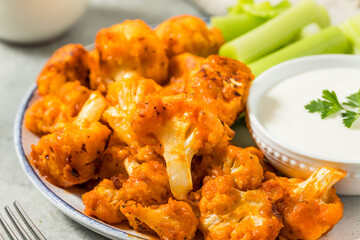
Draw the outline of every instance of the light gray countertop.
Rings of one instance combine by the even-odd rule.
[[[109,26],[127,19],[141,18],[150,24],[161,22],[171,16],[185,13],[202,16],[200,12],[186,2],[177,0],[133,0],[129,1],[115,0],[104,0],[100,1],[92,0],[86,13],[82,18],[72,29],[52,43],[46,45],[27,47],[10,45],[0,42],[0,164],[0,213],[4,215],[3,206],[12,204],[14,200],[19,201],[40,229],[48,239],[105,239],[105,238],[87,229],[65,216],[58,210],[36,189],[25,175],[18,161],[13,144],[13,126],[16,112],[22,98],[26,91],[34,82],[43,65],[54,50],[63,45],[70,43],[80,43],[86,45],[92,43],[97,32],[100,28]],[[330,237],[325,239],[344,239],[352,240],[360,238],[360,197],[344,197],[345,214],[343,219],[334,229],[338,237]],[[1,228],[0,234],[5,235]]]

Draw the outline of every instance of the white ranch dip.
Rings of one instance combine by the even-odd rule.
[[[316,155],[324,159],[350,163],[360,163],[360,119],[357,120],[350,129],[345,127],[342,122],[341,114],[338,113],[324,119],[320,119],[320,113],[310,113],[304,108],[310,101],[320,99],[322,95],[322,91],[327,89],[336,93],[340,103],[345,102],[347,96],[357,92],[360,88],[360,69],[342,68],[335,68],[331,69],[323,69],[307,72],[287,78],[270,88],[264,95],[260,101],[258,112],[259,120],[263,125],[271,134],[275,139],[292,147],[298,152],[308,155]]]

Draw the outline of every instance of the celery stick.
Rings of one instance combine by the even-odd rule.
[[[309,24],[302,29],[299,36],[299,39],[303,39],[304,38],[309,37],[318,33],[322,30],[321,29],[319,25],[320,24],[314,23],[310,23],[312,24]]]
[[[246,4],[254,4],[254,0],[238,0],[238,3],[235,5],[229,8],[228,14],[230,15],[234,15],[243,13],[244,11],[243,6]]]
[[[255,4],[250,4],[248,3],[243,5],[243,11],[248,14],[254,16],[260,17],[267,18],[269,19],[274,17],[277,15],[281,12],[288,9],[292,5],[286,0],[283,1],[274,6],[268,1]]]
[[[360,49],[360,14],[350,18],[340,25],[340,28],[352,43],[354,48],[353,52],[356,54],[357,54],[359,49]]]
[[[351,53],[351,44],[343,33],[338,26],[331,26],[312,36],[305,38],[283,48],[252,63],[248,65],[256,77],[257,76],[269,68],[284,61],[299,57],[318,54],[335,53]]]
[[[322,28],[328,27],[330,24],[330,18],[327,11],[325,7],[319,6],[319,10],[318,14],[319,14],[315,20],[313,21],[316,23]]]
[[[360,48],[354,47],[354,49],[353,53],[356,55],[360,55]]]
[[[315,3],[314,0],[302,0],[300,3],[283,12],[276,17],[270,20],[251,31],[223,45],[220,49],[219,54],[225,56],[249,63],[295,40],[302,28],[313,21],[323,25],[327,25],[329,21],[327,18],[327,23],[323,20],[328,17],[323,15],[327,13]]]
[[[252,16],[248,14],[243,13],[243,14],[234,15],[218,16],[211,17],[211,25],[220,29],[224,38],[226,42],[231,40],[247,32],[260,25],[268,20],[267,18],[263,18]]]

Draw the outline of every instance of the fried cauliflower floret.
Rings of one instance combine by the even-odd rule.
[[[115,145],[113,146],[108,146],[108,147],[99,157],[99,161],[100,169],[98,174],[99,178],[103,179],[106,178],[110,178],[116,175],[121,174],[125,175],[127,174],[125,166],[125,161],[127,157],[131,156],[131,152],[129,146]]]
[[[78,44],[69,44],[60,48],[51,56],[41,72],[37,79],[38,93],[42,96],[49,94],[55,94],[60,87],[62,85],[67,82],[76,80],[80,81],[82,85],[87,86],[89,85],[89,79],[88,52],[82,45]]]
[[[147,78],[154,79],[157,83],[162,83],[167,79],[168,61],[163,44],[150,27],[140,20],[127,20],[123,22],[101,30],[96,34],[95,47],[97,54],[94,52],[94,64],[98,66],[102,74],[107,75],[113,80],[117,81],[134,75],[138,75]],[[92,78],[91,81],[99,81],[97,80]],[[98,62],[96,64],[96,58],[98,58]]]
[[[177,201],[170,198],[168,203],[157,207],[145,207],[138,203],[131,201],[127,202],[126,204],[121,206],[121,212],[126,216],[129,221],[129,223],[136,231],[149,232],[150,229],[154,231],[161,239],[168,240],[174,240],[193,239],[198,225],[198,221],[191,207],[188,203],[181,201]]]
[[[229,174],[233,177],[235,188],[242,191],[253,190],[259,188],[264,177],[264,171],[262,166],[263,156],[261,152],[254,147],[241,148],[231,145],[216,147],[211,155],[205,155],[194,158],[192,164],[192,176],[197,184],[197,188],[200,185],[215,177]]]
[[[63,110],[64,105],[59,98],[54,95],[48,95],[34,102],[27,110],[25,114],[24,123],[26,128],[36,135],[41,136],[45,134],[53,132],[60,127],[62,127],[65,123],[70,122],[71,118]]]
[[[169,67],[169,74],[170,82],[164,86],[163,95],[172,95],[185,92],[187,81],[191,72],[195,70],[199,70],[202,63],[205,59],[194,55],[189,53],[181,53],[183,54],[176,55],[170,58]]]
[[[80,111],[90,94],[90,90],[81,85],[79,81],[75,81],[66,83],[59,87],[59,88],[55,94],[49,94],[39,99],[27,109],[25,116],[25,126],[32,132],[40,136],[45,134],[54,132],[58,128],[62,127],[73,119]]]
[[[168,199],[171,195],[170,188],[165,166],[160,163],[153,161],[143,163],[139,166],[131,173],[129,177],[123,184],[123,186],[120,190],[122,193],[124,201],[133,200],[142,204],[146,206],[162,204],[166,203]]]
[[[163,88],[152,80],[139,77],[133,77],[109,84],[108,92],[106,96],[111,106],[104,112],[103,119],[104,120],[109,123],[109,124],[114,131],[120,141],[130,146],[134,146],[139,147],[138,139],[136,135],[133,131],[131,125],[131,119],[136,109],[136,104],[143,100],[147,96],[155,95]]]
[[[157,146],[149,145],[136,149],[136,158],[139,163],[150,161],[156,161],[164,165],[165,165],[165,162],[163,158],[163,157],[158,153],[162,151],[158,149]]]
[[[118,199],[120,199],[119,192],[115,187],[113,182],[108,179],[104,179],[91,191],[86,193],[82,195],[83,202],[85,206],[84,213],[89,216],[94,216],[103,221],[110,224],[116,224],[120,223],[125,219],[123,215],[120,210],[120,205],[124,203]]]
[[[133,170],[125,181],[121,179],[121,183],[118,185],[119,189],[115,189],[117,177],[112,178],[113,182],[107,179],[102,180],[96,188],[86,193],[82,196],[85,207],[85,212],[87,215],[94,216],[108,223],[116,223],[112,220],[117,220],[120,222],[122,218],[117,218],[113,216],[119,216],[119,205],[131,200],[140,203],[144,206],[157,205],[167,203],[168,198],[171,196],[170,189],[165,167],[161,164],[154,161],[150,161],[137,166]]]
[[[200,212],[200,229],[203,233],[206,239],[218,240],[227,239],[239,239],[258,240],[276,239],[279,232],[282,227],[282,223],[272,205],[267,199],[266,194],[261,190],[255,190],[243,192],[236,189],[231,175],[223,175],[207,181],[203,187],[201,193],[201,199],[199,204]]]
[[[231,126],[237,118],[240,113],[244,110],[250,84],[254,77],[249,68],[244,64],[236,60],[225,57],[221,57],[217,55],[211,55],[201,64],[199,72],[193,71],[188,80],[186,88],[186,93],[193,94],[197,97],[202,99],[212,110],[218,114],[218,117],[228,125]]]
[[[211,153],[213,147],[223,141],[227,142],[229,138],[228,133],[226,128],[216,116],[205,108],[203,103],[197,101],[188,95],[182,94],[166,97],[153,97],[138,104],[133,120],[133,125],[134,131],[145,144],[152,145],[160,145],[163,150],[163,156],[166,162],[167,169],[172,193],[178,199],[185,199],[188,192],[192,189],[191,164],[192,159],[195,154],[202,154]]]
[[[102,113],[106,106],[106,101],[99,92],[92,93],[74,122],[70,124],[66,124],[63,128],[58,129],[54,133],[43,136],[40,140],[37,145],[32,145],[31,162],[47,180],[58,186],[65,187],[69,187],[73,185],[83,183],[91,179],[95,178],[96,163],[99,156],[104,150],[111,131],[105,126],[98,122]]]
[[[199,56],[206,57],[211,54],[217,54],[220,47],[224,42],[224,39],[219,29],[215,28],[209,29],[204,21],[197,17],[189,15],[181,15],[169,19],[160,24],[156,27],[155,32],[165,46],[167,55],[171,57],[175,55],[187,52]]]
[[[343,212],[343,205],[337,196],[335,190],[332,186],[341,179],[345,177],[345,172],[326,167],[323,167],[316,171],[305,181],[295,178],[291,179],[282,177],[277,177],[272,173],[266,173],[266,178],[271,179],[262,184],[263,188],[274,202],[283,219],[284,226],[279,235],[289,239],[317,239],[331,230],[336,223],[342,218]]]
[[[239,190],[252,190],[256,189],[260,186],[263,179],[263,169],[259,159],[257,155],[253,154],[254,148],[246,148],[244,149],[236,146],[228,145],[228,146],[217,151],[215,154],[216,157],[221,159],[223,163],[222,170],[223,172],[232,176],[235,184],[235,187]],[[259,154],[261,154],[258,149]]]

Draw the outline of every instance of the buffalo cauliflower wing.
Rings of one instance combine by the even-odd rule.
[[[235,184],[231,175],[223,175],[212,179],[206,182],[201,191],[201,198],[199,203],[200,213],[200,229],[204,235],[206,240],[238,239],[249,240],[265,240],[276,239],[280,230],[283,226],[273,205],[268,200],[266,195],[262,190],[240,191],[235,188]]]
[[[162,204],[166,203],[168,199],[171,195],[170,188],[165,166],[160,163],[153,161],[144,162],[133,170],[128,179],[124,182],[122,187],[120,190],[122,194],[124,201],[133,200],[147,206],[153,205]]]
[[[130,225],[136,230],[142,232],[151,232],[150,230],[154,231],[162,240],[176,240],[193,239],[198,225],[198,221],[191,207],[188,203],[181,201],[177,201],[170,198],[167,204],[156,206],[146,207],[139,203],[132,201],[130,201],[121,206],[121,212],[125,215],[128,220]]]
[[[110,224],[116,224],[120,223],[125,219],[123,215],[120,210],[120,205],[124,203],[120,200],[119,192],[112,181],[108,179],[104,179],[92,190],[82,195],[83,203],[85,207],[84,211],[86,215],[90,216],[94,216],[103,221]]]
[[[187,52],[199,56],[206,57],[211,54],[217,54],[220,47],[224,42],[224,39],[219,29],[215,28],[209,29],[204,21],[197,17],[189,15],[182,15],[180,16],[173,17],[163,22],[156,27],[155,32],[165,46],[167,55],[171,57],[175,55]]]
[[[253,147],[242,148],[231,145],[216,147],[212,154],[200,156],[194,159],[192,165],[192,174],[193,178],[199,187],[203,181],[205,183],[210,179],[227,174],[232,175],[236,189],[244,191],[247,190],[253,190],[259,188],[264,177],[264,173],[262,165],[263,159],[262,153],[260,151]]]
[[[342,218],[343,210],[343,205],[332,186],[341,179],[345,177],[345,172],[337,170],[331,168],[323,167],[314,172],[307,180],[303,181],[302,179],[294,178],[277,177],[272,173],[266,173],[266,182],[262,184],[262,187],[275,204],[283,219],[284,226],[279,235],[289,239],[317,239],[331,230],[336,223]]]
[[[235,186],[238,190],[252,190],[256,189],[260,186],[263,179],[263,169],[261,163],[262,159],[259,159],[257,155],[253,153],[254,149],[252,148],[245,148],[245,149],[231,145],[229,145],[226,147],[221,149],[214,153],[216,158],[220,158],[223,164],[222,167],[222,171],[227,174],[230,174],[233,178]],[[262,153],[258,150],[259,154]]]
[[[193,71],[188,80],[186,88],[186,93],[192,94],[196,97],[201,98],[212,110],[218,114],[218,117],[228,125],[231,126],[237,118],[240,113],[244,110],[250,84],[254,77],[249,68],[244,64],[236,60],[225,57],[221,57],[217,55],[210,55],[201,65],[199,71]]]
[[[108,28],[101,29],[96,36],[95,45],[95,51],[92,55],[91,67],[95,70],[95,74],[91,74],[91,82],[95,82],[95,85],[99,85],[99,76],[103,78],[109,78],[116,81],[136,75],[153,79],[158,83],[162,83],[167,79],[168,61],[163,44],[150,27],[140,20],[127,20],[119,24],[114,25]]]
[[[139,137],[144,144],[161,146],[166,163],[172,194],[178,199],[185,199],[188,192],[192,189],[191,164],[192,159],[195,154],[202,154],[211,153],[214,146],[222,142],[227,143],[229,139],[227,129],[216,116],[205,108],[203,103],[197,101],[190,96],[183,94],[165,97],[155,96],[145,100],[137,105],[137,110],[133,118],[133,125],[134,131]]]
[[[68,44],[58,49],[49,59],[42,70],[37,79],[37,83],[38,91],[39,95],[43,96],[49,94],[55,94],[60,87],[62,85],[67,82],[76,80],[80,81],[82,85],[87,86],[89,85],[89,59],[88,52],[82,45],[78,44]]]
[[[131,119],[136,109],[136,104],[143,100],[147,96],[156,94],[163,88],[152,80],[139,77],[131,77],[133,78],[124,79],[121,81],[115,82],[108,85],[108,91],[106,96],[111,106],[104,112],[103,119],[104,120],[109,123],[109,124],[114,131],[120,141],[130,146],[135,146],[139,147],[138,139],[131,126]]]
[[[170,189],[165,167],[160,163],[153,161],[149,161],[137,166],[132,171],[127,179],[125,181],[121,175],[120,178],[120,184],[116,183],[119,179],[118,177],[112,178],[112,181],[107,179],[102,180],[94,189],[86,193],[82,196],[85,207],[85,212],[87,215],[94,216],[108,223],[119,223],[123,219],[119,213],[119,206],[124,203],[131,200],[140,203],[144,206],[157,205],[167,203],[169,197],[171,196]],[[116,188],[117,185],[119,189]]]
[[[169,65],[169,76],[170,80],[168,84],[164,86],[164,90],[162,91],[162,95],[174,95],[180,93],[184,93],[186,88],[188,78],[191,72],[200,69],[200,66],[205,59],[194,55],[189,53],[181,53],[183,54],[176,55],[170,58]]]
[[[108,146],[106,150],[100,155],[98,159],[100,167],[99,166],[100,169],[98,174],[99,178],[103,179],[106,178],[110,178],[116,175],[121,174],[126,175],[127,173],[125,166],[125,161],[127,157],[131,156],[131,151],[129,147],[127,146],[117,145],[113,145],[115,146]]]
[[[64,124],[71,122],[77,115],[88,98],[90,94],[90,90],[87,88],[81,85],[79,81],[72,82],[68,82],[59,87],[55,94],[50,94],[46,95],[35,102],[27,109],[24,120],[25,122],[25,127],[34,133],[40,136],[45,134],[54,132],[57,129],[64,126]]]
[[[43,136],[40,140],[37,145],[32,145],[31,162],[47,180],[58,186],[65,187],[69,187],[73,185],[83,183],[96,177],[96,164],[99,156],[104,150],[111,131],[104,125],[98,122],[102,113],[106,106],[106,101],[100,93],[94,92],[90,96],[74,122],[69,123],[58,129],[53,133]]]

